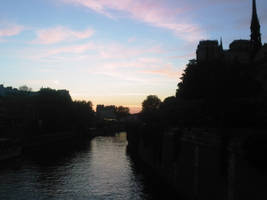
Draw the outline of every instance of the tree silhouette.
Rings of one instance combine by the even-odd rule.
[[[27,137],[36,136],[44,134],[57,134],[70,132],[77,133],[88,131],[88,129],[92,124],[94,120],[94,113],[91,102],[81,101],[73,101],[68,91],[66,90],[56,90],[49,88],[42,88],[37,92],[25,92],[30,90],[25,87],[20,90],[12,89],[13,91],[2,97],[2,106],[5,110],[4,116],[6,120],[4,129],[8,130],[16,128],[20,131],[13,131],[19,137]],[[10,134],[6,136],[11,136]]]
[[[158,109],[159,109],[159,108],[161,104],[161,100],[155,95],[150,95],[143,101],[142,106],[142,112],[152,112]]]
[[[25,85],[21,86],[19,88],[20,91],[28,92],[31,92],[32,90],[33,89]]]
[[[141,116],[143,120],[147,123],[155,123],[159,118],[159,109],[161,104],[161,100],[155,95],[150,95],[143,101],[142,106]]]
[[[178,112],[177,114],[177,98],[173,96],[169,97],[168,97],[161,103],[159,111],[161,117],[164,122],[164,126],[173,126],[177,124],[177,118],[179,114]]]
[[[92,104],[89,100],[88,102],[84,101],[74,101],[72,105],[73,113],[72,118],[73,122],[78,130],[84,131],[88,130],[88,129],[92,124],[94,116],[94,113]]]
[[[259,83],[255,78],[254,73],[255,75],[256,63],[243,64],[238,62],[230,63],[218,60],[211,62],[190,62],[187,66],[181,79],[182,80],[178,85],[176,96],[181,98],[188,99],[208,99],[216,97],[217,98],[239,98],[254,97],[262,93],[262,89]]]
[[[261,84],[255,78],[257,67],[257,63],[250,63],[244,64],[236,61],[232,63],[217,60],[212,62],[190,62],[186,68],[177,89],[176,96],[179,103],[177,104],[176,108],[179,115],[177,118],[179,118],[187,124],[191,126],[235,126],[239,127],[246,126],[260,126],[259,123],[263,124],[259,113],[262,113],[259,108],[260,107],[264,110],[264,106],[259,106],[265,97]],[[190,112],[190,117],[186,114]]]
[[[116,109],[115,113],[118,120],[120,120],[128,116],[129,116],[130,112],[129,114],[129,108],[128,107],[118,106],[120,107],[116,107]]]

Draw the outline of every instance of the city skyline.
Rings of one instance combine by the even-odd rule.
[[[20,1],[13,0],[3,3],[0,9],[0,69],[1,85],[17,87],[25,84],[35,90],[45,87],[69,90],[73,99],[82,99],[92,101],[94,105],[99,104],[110,104],[128,106],[132,112],[139,111],[142,101],[150,94],[158,95],[161,99],[174,95],[179,79],[188,60],[195,58],[195,53],[198,42],[205,39],[218,39],[223,36],[224,48],[228,49],[229,43],[236,39],[249,39],[250,35],[251,5],[252,0],[220,1],[203,0],[196,3],[192,0],[188,1],[147,1],[122,0],[114,1],[102,0],[98,1],[88,0],[61,0],[51,1],[34,0]],[[258,14],[261,25],[262,40],[265,44],[267,37],[267,3],[263,0],[257,0]]]

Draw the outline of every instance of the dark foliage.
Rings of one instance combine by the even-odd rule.
[[[248,127],[259,128],[266,127],[267,117],[267,112],[266,95],[261,84],[256,77],[258,66],[256,63],[243,64],[236,62],[231,64],[219,60],[212,62],[206,62],[199,63],[192,61],[188,64],[178,85],[176,97],[167,97],[162,103],[154,96],[150,96],[143,102],[142,119],[144,123],[159,123],[166,127],[219,127],[223,128],[230,127]]]
[[[94,113],[91,102],[79,101],[72,101],[70,94],[67,90],[56,90],[48,88],[42,88],[37,92],[32,92],[28,91],[24,93],[17,93],[20,95],[7,95],[2,98],[2,121],[4,122],[3,129],[7,130],[6,133],[9,138],[13,132],[16,137],[31,136],[36,136],[44,134],[53,134],[65,132],[76,132],[87,131],[93,121]]]
[[[130,112],[129,114],[129,108],[128,107],[118,106],[120,107],[116,107],[115,114],[117,119],[120,120],[126,118],[128,115],[129,117]]]
[[[145,123],[159,123],[159,122],[161,119],[160,115],[159,110],[161,104],[161,100],[155,95],[150,95],[143,101],[142,106],[142,108],[141,115],[140,115],[142,119]]]
[[[183,120],[187,123],[189,122],[191,126],[199,126],[232,127],[260,127],[265,126],[264,114],[263,110],[267,108],[263,104],[265,97],[263,89],[260,83],[256,80],[255,75],[257,67],[255,63],[246,64],[236,63],[229,64],[218,60],[219,61],[208,63],[189,63],[183,75],[182,80],[178,85],[176,97],[181,103],[181,99],[185,104],[181,111],[178,107],[178,111],[182,116]],[[190,117],[187,119],[187,113],[190,113]]]
[[[185,99],[201,99],[220,98],[224,99],[229,98],[241,98],[254,97],[260,95],[262,91],[260,84],[256,81],[253,75],[255,74],[255,64],[245,64],[237,63],[230,64],[219,60],[215,62],[203,63],[192,62],[188,64],[181,79],[182,80],[178,85],[177,93],[176,96]]]

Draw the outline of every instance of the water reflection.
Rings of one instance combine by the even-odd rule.
[[[165,194],[169,192],[158,190],[152,183],[149,178],[144,177],[143,173],[138,170],[138,166],[136,166],[130,157],[126,153],[127,142],[125,133],[121,133],[113,137],[99,137],[87,143],[75,148],[71,148],[63,152],[50,151],[49,153],[45,152],[40,152],[26,156],[21,163],[20,168],[5,168],[0,170],[0,199],[10,200],[17,199],[33,200],[44,199],[50,200],[71,199],[80,200],[84,199],[91,200],[136,200],[159,199],[159,193]]]

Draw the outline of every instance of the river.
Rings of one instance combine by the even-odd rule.
[[[81,145],[60,152],[51,150],[44,153],[39,153],[27,155],[18,161],[0,169],[0,199],[3,200],[143,200],[166,199],[171,199],[171,192],[164,188],[149,176],[142,171],[129,156],[126,151],[127,144],[126,133],[120,133],[110,137],[97,137]]]

